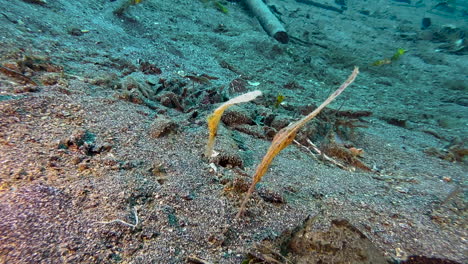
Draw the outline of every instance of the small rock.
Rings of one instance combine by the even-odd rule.
[[[234,106],[226,110],[221,119],[223,123],[230,127],[231,127],[242,124],[253,124],[253,120],[250,117],[249,112],[239,107]]]
[[[159,138],[165,136],[170,133],[175,132],[176,132],[178,125],[173,120],[169,119],[166,117],[160,116],[154,120],[150,127],[150,131],[149,133],[152,138]]]

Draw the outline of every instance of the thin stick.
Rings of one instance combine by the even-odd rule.
[[[189,256],[188,258],[187,256],[187,261],[197,264],[212,264],[211,262],[204,260],[195,256]]]
[[[8,68],[1,65],[0,66],[0,72],[4,73],[6,75],[17,79],[22,81],[26,83],[29,83],[33,85],[38,86],[38,82],[37,84],[35,81],[28,77],[23,74]]]
[[[308,139],[306,139],[307,142],[310,146],[311,144],[312,149],[313,149],[326,160],[332,163],[341,168],[349,171],[351,169],[346,166],[335,160],[324,153],[312,142]]]
[[[134,206],[133,211],[135,219],[135,224],[131,224],[120,219],[115,219],[110,221],[106,221],[96,222],[97,223],[104,224],[108,224],[115,223],[115,222],[123,224],[131,227],[135,229],[138,225],[139,223],[139,219],[138,217],[136,208]]]

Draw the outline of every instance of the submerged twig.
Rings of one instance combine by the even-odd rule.
[[[350,171],[351,169],[332,158],[327,155],[316,146],[313,142],[308,139],[306,139],[307,143],[311,146],[311,148],[308,147],[303,145],[294,139],[294,143],[304,148],[309,151],[313,158],[318,159],[313,152],[312,149],[313,151],[314,150],[316,154],[320,156],[325,160],[332,163],[338,167],[345,170]]]
[[[212,263],[202,259],[195,256],[189,256],[188,258],[187,256],[187,261],[195,264],[212,264]]]
[[[133,211],[135,219],[135,224],[132,224],[124,221],[120,219],[116,219],[109,221],[105,221],[97,222],[95,223],[105,224],[109,224],[117,222],[131,227],[135,229],[138,225],[139,224],[139,220],[136,208],[134,206]]]
[[[284,256],[278,251],[272,248],[262,244],[257,244],[255,247],[260,251],[267,251],[274,256],[280,258],[281,260],[281,262],[277,260],[266,256],[265,254],[261,253],[261,254],[264,259],[264,260],[268,260],[269,262],[281,264],[292,264],[293,262],[286,257]]]
[[[36,86],[38,86],[38,84],[30,78],[21,73],[18,72],[8,68],[1,65],[0,66],[0,72],[1,72],[10,77],[23,81],[23,82],[32,84]]]

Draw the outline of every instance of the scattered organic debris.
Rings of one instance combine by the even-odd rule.
[[[88,131],[80,129],[76,131],[69,137],[65,139],[60,140],[58,147],[60,149],[65,149],[81,153],[88,156],[92,156],[104,152],[108,151],[113,147],[109,145],[100,145],[96,144],[96,135]]]
[[[155,119],[150,126],[150,131],[149,133],[152,138],[159,138],[167,135],[171,133],[175,133],[177,131],[178,125],[175,121],[169,118],[164,116],[160,116]]]
[[[309,147],[305,146],[301,144],[295,140],[294,141],[297,145],[304,148],[317,160],[320,160],[314,155],[316,154],[318,155],[324,160],[332,163],[338,167],[349,171],[350,169],[346,166],[335,160],[324,153],[311,141],[308,139],[307,138],[307,143],[311,146]]]
[[[454,183],[456,184],[448,194],[437,204],[436,204],[431,213],[431,220],[439,225],[448,226],[466,226],[464,215],[466,210],[466,202],[465,195],[468,189],[468,186],[460,183]],[[453,215],[454,212],[457,215],[462,218],[454,217]]]
[[[363,150],[353,147],[347,148],[335,143],[330,144],[326,144],[321,147],[322,152],[331,157],[334,157],[342,161],[346,164],[355,168],[358,168],[367,171],[371,172],[373,170],[358,159],[363,155]]]
[[[144,74],[148,74],[158,75],[162,73],[162,70],[154,64],[145,61],[141,61],[143,62],[140,62],[140,69]]]
[[[42,72],[61,72],[63,71],[63,67],[55,64],[50,61],[50,58],[46,57],[38,56],[32,56],[26,55],[21,58],[21,59],[16,61],[21,72],[27,71],[29,69],[33,71]]]
[[[440,202],[440,206],[446,205],[449,201],[453,199],[463,191],[467,189],[467,186],[456,185],[453,190],[449,193],[445,199]]]
[[[335,115],[338,117],[343,117],[357,119],[364,117],[368,117],[372,115],[372,112],[370,111],[356,111],[344,110],[340,110],[342,111],[337,111]]]
[[[157,96],[157,100],[163,105],[170,108],[174,108],[182,112],[184,112],[185,107],[181,104],[180,100],[180,96],[179,96],[173,92],[164,92]]]
[[[466,157],[468,154],[468,149],[465,145],[464,141],[462,139],[456,138],[447,146],[443,149],[439,149],[435,148],[432,147],[425,150],[424,152],[429,155],[435,156],[441,159],[453,162],[462,162],[466,161]]]
[[[305,90],[305,87],[301,85],[297,82],[296,81],[293,81],[289,82],[283,85],[283,88],[291,90]]]
[[[206,74],[203,74],[199,75],[184,75],[183,77],[187,78],[193,81],[198,83],[205,84],[210,83],[210,80],[215,80],[219,79],[218,77],[210,76]]]
[[[26,84],[31,84],[37,86],[38,86],[38,84],[30,78],[26,76],[25,75],[8,68],[0,65],[0,72],[1,72],[6,75],[22,82]]]
[[[223,60],[219,62],[219,65],[223,68],[227,69],[241,76],[244,80],[248,80],[252,78],[250,77],[239,69],[239,68],[224,60]]]
[[[291,231],[285,231],[279,238],[274,241],[265,240],[254,248],[249,254],[247,263],[274,263],[278,264],[301,263],[351,263],[374,264],[384,264],[388,263],[383,254],[359,229],[352,225],[346,219],[336,219],[331,221],[331,224],[326,230],[319,220],[319,216],[306,218],[302,225]]]
[[[456,26],[451,24],[443,25],[443,26],[437,30],[432,33],[431,41],[438,43],[440,42],[444,43],[438,46],[437,52],[445,52],[462,55],[468,53],[468,42],[465,37],[468,35],[468,31],[466,29],[460,28]]]
[[[229,93],[231,94],[244,93],[247,91],[247,87],[248,83],[247,81],[241,78],[237,78],[233,80],[232,80],[229,85]]]
[[[42,83],[34,80],[32,76],[38,75],[36,74],[42,72],[63,74],[63,67],[51,63],[49,59],[45,57],[24,55],[21,55],[19,59],[4,61],[0,64],[0,72],[7,76],[8,76],[23,84],[30,84],[36,86]],[[63,78],[63,76],[59,76],[56,78]]]
[[[346,138],[351,137],[353,136],[356,129],[357,128],[367,128],[360,119],[337,118],[334,123],[334,129],[337,135],[341,137],[342,138]]]

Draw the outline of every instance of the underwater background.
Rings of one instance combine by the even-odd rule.
[[[467,263],[468,67],[468,1],[454,0],[131,0],[30,0],[12,1],[0,0],[0,207],[0,263]],[[277,139],[297,121],[314,111],[348,79],[356,66],[360,71],[340,95],[284,142]],[[206,151],[209,134],[208,120],[221,118],[213,137],[213,151]],[[273,159],[260,178],[252,178],[264,157]],[[242,101],[218,113],[213,111],[238,95]],[[255,187],[242,214],[238,214],[251,185]],[[285,149],[273,155],[266,154],[270,145]],[[250,99],[244,94],[260,90]]]

